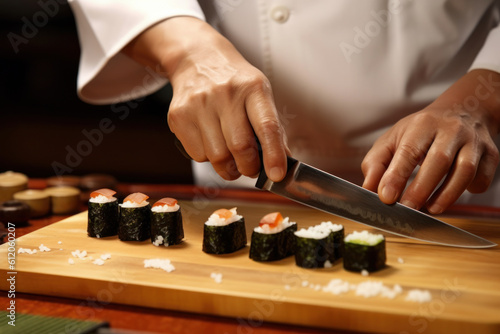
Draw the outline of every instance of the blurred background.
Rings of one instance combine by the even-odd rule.
[[[190,162],[182,156],[174,146],[174,137],[168,129],[166,119],[171,93],[170,85],[143,100],[116,105],[94,106],[80,101],[76,94],[76,82],[80,49],[73,16],[67,1],[59,0],[27,1],[18,0],[3,0],[0,4],[0,29],[2,38],[0,43],[0,173],[9,170],[23,173],[32,178],[45,178],[60,175],[74,175],[79,176],[91,173],[106,173],[112,175],[122,182],[192,184],[192,176]],[[40,3],[52,3],[53,11],[45,9]],[[119,118],[125,114],[112,111],[129,109],[128,117]],[[101,122],[105,122],[106,133],[100,130]]]

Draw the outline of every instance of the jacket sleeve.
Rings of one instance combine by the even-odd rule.
[[[69,0],[76,22],[80,42],[81,52],[77,84],[78,94],[83,101],[95,104],[111,104],[141,97],[153,93],[167,83],[167,79],[159,74],[155,73],[155,69],[147,68],[131,59],[120,52],[123,47],[147,28],[165,19],[177,16],[190,16],[205,20],[204,15],[197,0]]]
[[[473,63],[470,68],[470,70],[477,69],[486,69],[498,72],[500,73],[500,25],[498,25],[498,15],[500,15],[500,1],[496,0],[494,5],[496,8],[496,16],[497,26],[492,29],[489,34],[482,48],[476,57]]]

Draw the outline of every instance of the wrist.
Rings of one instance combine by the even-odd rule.
[[[151,67],[165,76],[170,79],[174,76],[180,64],[190,56],[196,48],[199,48],[207,43],[211,43],[215,30],[205,22],[193,17],[180,16],[167,19],[152,26],[143,32],[123,48],[122,52],[141,64]]]

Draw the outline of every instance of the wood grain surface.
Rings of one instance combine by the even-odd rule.
[[[44,295],[96,300],[102,303],[115,303],[233,317],[250,327],[270,322],[378,333],[500,333],[500,248],[476,250],[436,246],[387,234],[387,268],[368,277],[345,271],[340,262],[328,269],[307,270],[296,266],[293,257],[271,263],[257,263],[248,258],[249,246],[233,254],[218,256],[205,254],[201,250],[203,223],[212,211],[221,207],[238,207],[238,212],[245,217],[248,236],[264,214],[279,210],[302,228],[327,220],[344,224],[347,232],[364,229],[364,226],[297,205],[256,203],[251,201],[211,200],[181,201],[186,238],[183,244],[171,247],[155,247],[149,242],[121,242],[116,237],[93,239],[86,236],[87,217],[85,212],[26,235],[17,240],[17,248],[38,248],[41,243],[51,248],[50,252],[16,255],[17,291]],[[321,287],[336,278],[355,284],[370,280],[382,282],[385,286],[402,285],[403,293],[392,300],[378,296],[369,298],[358,296],[352,291],[339,295],[335,295],[303,285],[304,281]],[[498,220],[449,218],[444,220],[495,242],[500,243],[500,224]],[[94,259],[105,253],[110,253],[112,257],[101,266],[94,265],[90,259],[74,259],[75,265],[67,263],[72,251],[78,249],[87,251]],[[169,258],[177,269],[170,273],[157,269],[144,269],[143,260],[153,258]],[[430,290],[433,300],[423,304],[405,301],[406,292],[416,288]],[[218,284],[209,276],[214,272],[223,274],[222,283]],[[6,261],[0,261],[0,270],[4,278],[7,274]],[[7,258],[7,245],[1,245],[0,258]],[[0,285],[1,290],[8,290],[7,281],[1,280]]]

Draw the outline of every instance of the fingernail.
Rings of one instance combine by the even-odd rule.
[[[428,211],[432,214],[439,214],[443,212],[445,210],[441,206],[435,203],[436,204],[432,204],[428,209]]]
[[[417,206],[411,201],[407,200],[403,200],[402,202],[401,200],[401,204],[408,207],[415,209],[417,209]]]
[[[278,182],[284,177],[283,173],[284,174],[282,169],[278,167],[274,167],[270,169],[269,177],[272,181],[277,182]]]
[[[386,187],[383,187],[380,194],[381,196],[384,200],[384,202],[392,203],[396,202],[397,198],[397,194],[393,187],[388,186],[384,186]]]

